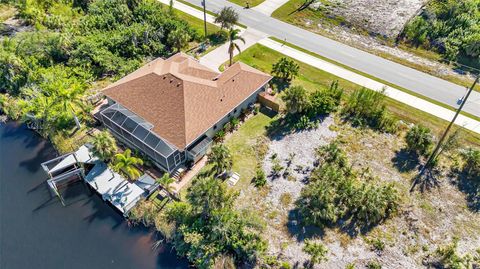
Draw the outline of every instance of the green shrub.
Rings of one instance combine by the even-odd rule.
[[[339,105],[343,94],[343,89],[338,88],[338,81],[334,81],[328,89],[318,89],[314,92],[310,94],[309,99],[309,103],[308,112],[311,117],[313,117],[317,115],[328,114],[335,111]]]
[[[214,141],[218,142],[222,142],[224,140],[225,136],[226,135],[224,130],[221,130],[217,132],[214,137]]]
[[[328,255],[328,248],[321,243],[318,243],[311,240],[305,240],[305,245],[303,249],[304,252],[310,255],[310,262],[313,264],[317,264],[328,260],[327,253]]]
[[[265,173],[262,168],[257,168],[256,171],[256,173],[252,181],[255,187],[262,187],[266,185],[267,181],[266,182],[266,177]]]
[[[465,172],[480,182],[480,149],[468,148],[465,152],[461,153],[465,163],[463,168]]]
[[[362,87],[361,89],[355,90],[349,97],[342,112],[346,119],[350,120],[354,126],[362,126],[360,127],[368,126],[375,129],[391,133],[397,132],[398,126],[398,122],[388,112],[386,108],[385,101],[386,97],[383,92],[377,92]]]
[[[369,269],[381,269],[382,267],[380,263],[378,263],[380,262],[376,260],[372,260],[368,262],[366,266]]]
[[[420,155],[425,155],[429,153],[431,148],[433,145],[433,135],[430,129],[421,125],[415,125],[408,131],[405,138],[406,140],[408,150],[416,153]]]

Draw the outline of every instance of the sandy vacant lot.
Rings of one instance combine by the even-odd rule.
[[[312,6],[328,10],[332,14],[343,18],[349,23],[362,28],[372,33],[377,34],[391,38],[395,38],[402,30],[407,21],[414,16],[427,1],[425,0],[333,0],[329,1],[319,1]]]

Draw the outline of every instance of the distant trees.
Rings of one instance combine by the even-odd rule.
[[[140,178],[141,173],[136,166],[139,165],[143,165],[143,160],[139,158],[135,157],[131,155],[131,151],[130,149],[126,149],[123,153],[119,153],[115,155],[114,168],[117,171],[122,172],[126,175],[127,175],[129,179],[134,180],[136,180],[139,176]]]
[[[239,40],[245,43],[245,39],[239,35],[240,30],[236,29],[230,29],[228,35],[229,47],[228,45],[229,61],[229,65],[231,66],[233,62],[233,55],[235,50],[237,50],[240,54],[241,50],[240,47],[235,41]]]
[[[214,171],[215,175],[219,175],[224,172],[228,172],[232,168],[233,162],[232,157],[229,150],[225,145],[221,144],[218,144],[213,146],[212,145],[210,153],[208,154],[208,158],[207,162],[208,164],[212,164],[212,171]]]
[[[401,36],[407,42],[417,46],[421,46],[427,49],[434,48],[446,58],[450,60],[455,60],[462,57],[467,57],[477,62],[480,56],[480,29],[478,26],[480,22],[480,15],[478,11],[480,7],[480,0],[449,1],[433,0],[428,2],[424,10],[421,14],[410,21],[406,26]]]
[[[100,160],[104,161],[108,161],[113,158],[113,157],[116,153],[118,150],[115,139],[114,138],[107,130],[105,130],[95,134],[91,142],[93,146],[92,150],[94,155],[98,157]]]
[[[433,135],[430,129],[424,126],[420,125],[414,125],[407,133],[405,139],[407,144],[407,148],[412,152],[414,152],[419,155],[424,155],[428,154],[431,149],[433,145]]]
[[[292,60],[285,57],[282,57],[280,60],[272,65],[272,74],[286,82],[290,81],[298,75],[299,69],[299,65]]]
[[[99,78],[116,77],[123,75],[135,69],[148,57],[166,56],[173,50],[177,51],[185,47],[191,39],[199,39],[198,35],[186,22],[179,19],[173,14],[169,14],[157,1],[149,0],[79,0],[75,1],[25,1],[17,5],[18,15],[26,24],[35,25],[36,30],[19,33],[3,40],[0,45],[0,93],[9,93],[8,102],[17,106],[10,110],[12,116],[20,112],[20,118],[27,120],[34,119],[39,126],[38,130],[44,137],[79,124],[82,115],[88,107],[82,104],[90,82]]]
[[[223,7],[216,15],[214,22],[220,24],[221,30],[226,29],[231,29],[238,21],[239,16],[237,12],[231,7]]]

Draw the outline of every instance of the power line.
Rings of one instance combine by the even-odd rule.
[[[474,88],[477,83],[478,83],[480,76],[477,76],[475,80],[469,89],[456,112],[452,120],[449,124],[446,129],[436,146],[434,150],[429,157],[419,174],[415,179],[410,189],[410,192],[412,192],[425,171],[437,157],[437,154],[440,149],[443,142],[454,123],[456,119],[460,113],[467,100]]]

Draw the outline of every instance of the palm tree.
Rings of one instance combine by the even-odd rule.
[[[225,7],[221,9],[219,13],[217,13],[214,22],[220,24],[221,30],[226,29],[231,29],[238,21],[239,16],[237,12],[231,7]]]
[[[134,166],[137,165],[143,165],[143,160],[139,158],[131,156],[131,151],[132,150],[128,149],[123,153],[119,153],[115,155],[115,162],[114,169],[117,171],[121,171],[126,174],[129,178],[129,179],[134,180],[138,178],[141,174],[141,172]]]
[[[160,184],[167,192],[171,192],[172,190],[171,184],[175,181],[170,175],[169,173],[164,173],[162,177],[157,179],[156,182]]]
[[[111,159],[115,154],[118,150],[116,142],[114,138],[109,132],[105,130],[95,134],[91,142],[92,142],[93,147],[92,152],[93,150],[94,155],[101,159],[103,161],[107,161]]]
[[[216,175],[218,175],[225,171],[229,171],[232,167],[233,162],[232,159],[230,152],[227,147],[222,144],[219,144],[212,147],[210,152],[208,156],[208,160],[207,163],[212,164],[214,164],[212,168]]]
[[[239,40],[243,42],[245,45],[245,39],[239,35],[240,30],[236,29],[230,29],[229,34],[229,43],[228,51],[230,58],[230,62],[229,64],[231,67],[233,59],[233,54],[236,48],[236,51],[237,49],[240,54],[241,52],[241,50],[238,44],[233,41],[238,40]]]
[[[36,131],[44,138],[48,138],[50,134],[55,131],[55,121],[58,115],[58,111],[54,107],[54,101],[51,97],[30,89],[26,89],[25,93],[28,99],[23,110],[23,121],[33,121],[35,126]]]
[[[72,82],[68,82],[72,84],[62,87],[63,85],[56,89],[54,96],[56,102],[61,105],[64,111],[70,111],[74,119],[77,128],[80,129],[81,127],[80,122],[75,112],[75,107],[83,109],[84,105],[83,102],[82,97],[84,90],[83,86],[78,83]]]

